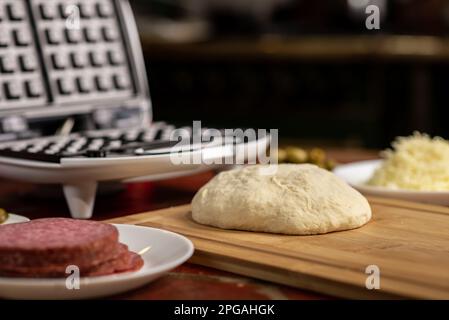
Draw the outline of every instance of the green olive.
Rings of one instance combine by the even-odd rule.
[[[284,149],[280,148],[277,151],[277,159],[278,163],[282,163],[286,161],[287,157],[287,153]]]
[[[4,222],[8,219],[8,214],[5,210],[0,208],[0,224]]]
[[[298,147],[287,147],[286,150],[287,157],[287,161],[293,163],[303,163],[307,162],[308,158],[307,152],[303,149]]]
[[[313,148],[309,153],[309,160],[310,162],[318,165],[320,164],[324,164],[326,160],[326,156],[325,151],[319,148]]]
[[[336,163],[335,161],[331,159],[327,159],[325,162],[325,168],[330,171],[331,171],[336,167]]]

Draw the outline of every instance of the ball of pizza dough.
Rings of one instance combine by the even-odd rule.
[[[371,208],[366,198],[342,180],[330,172],[311,164],[279,164],[274,171],[264,165],[254,165],[220,173],[198,191],[192,201],[192,218],[198,223],[220,228],[297,235],[321,234],[336,231],[357,228],[367,223],[371,217]]]

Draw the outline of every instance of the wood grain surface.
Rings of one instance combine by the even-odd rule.
[[[161,228],[185,235],[195,244],[196,251],[190,262],[264,280],[347,298],[427,298],[432,299],[449,298],[449,208],[381,198],[369,198],[373,211],[373,219],[366,225],[358,229],[311,236],[293,236],[219,229],[198,224],[191,219],[190,205],[179,206],[110,220],[115,223],[127,223]],[[367,290],[365,283],[368,276],[365,272],[368,265],[377,265],[380,271],[380,289]]]

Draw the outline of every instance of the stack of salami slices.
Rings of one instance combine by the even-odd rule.
[[[143,266],[143,259],[138,255],[128,250],[127,246],[118,241],[118,230],[112,225],[99,222],[60,218],[50,218],[46,219],[39,219],[28,222],[0,226],[0,276],[29,277],[67,277],[66,269],[75,266],[79,268],[81,276],[97,276],[137,270]]]

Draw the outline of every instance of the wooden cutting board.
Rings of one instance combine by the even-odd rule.
[[[341,297],[354,298],[449,298],[449,208],[381,198],[369,198],[373,211],[373,219],[366,225],[358,229],[313,236],[292,236],[218,229],[197,224],[191,218],[190,205],[176,207],[109,220],[115,223],[126,223],[161,228],[183,234],[194,243],[196,250],[190,262],[256,278]],[[368,290],[365,285],[368,276],[365,272],[368,265],[376,265],[380,272],[380,289]]]

